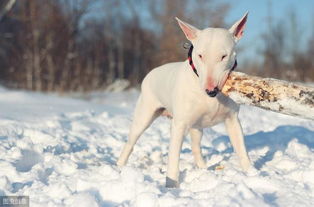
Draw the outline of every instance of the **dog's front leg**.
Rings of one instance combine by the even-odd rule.
[[[237,113],[233,113],[228,117],[226,118],[225,122],[226,128],[228,132],[230,139],[232,145],[240,161],[241,167],[242,165],[243,170],[247,171],[251,165],[247,153],[245,145],[244,140],[242,129],[238,118]]]
[[[169,150],[168,157],[168,163],[167,172],[166,183],[166,187],[171,188],[179,187],[179,165],[180,153],[182,146],[183,138],[186,131],[186,127],[181,121],[177,121],[173,119],[172,121],[171,128],[171,134]]]

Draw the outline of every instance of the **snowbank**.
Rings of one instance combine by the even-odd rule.
[[[210,129],[206,129],[202,144],[203,153],[207,161],[208,169],[196,169],[191,152],[189,138],[185,139],[183,146],[180,165],[181,171],[180,179],[181,183],[180,189],[168,189],[164,187],[169,137],[169,119],[160,118],[146,131],[137,144],[127,166],[119,170],[114,164],[127,137],[133,109],[137,95],[136,91],[113,93],[95,93],[89,96],[89,101],[73,99],[27,92],[1,90],[0,99],[0,195],[30,195],[30,206],[77,206],[84,207],[105,206],[137,206],[141,207],[158,206],[275,206],[314,206],[314,122],[286,116],[249,107],[241,107],[240,117],[246,136],[246,144],[251,158],[258,171],[247,175],[242,172],[230,144],[223,125],[218,125]],[[215,170],[216,165],[224,165],[224,170]]]

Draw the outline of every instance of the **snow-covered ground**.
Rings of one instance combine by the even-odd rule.
[[[208,169],[197,169],[194,164],[190,146],[190,139],[186,138],[183,145],[180,164],[181,172],[180,179],[181,184],[179,189],[168,189],[164,187],[169,137],[169,120],[162,117],[156,120],[141,138],[136,146],[127,166],[119,170],[114,164],[127,137],[133,109],[138,92],[134,91],[115,93],[95,93],[87,96],[83,100],[19,91],[12,91],[1,88],[0,93],[0,195],[30,195],[30,206],[72,206],[87,207],[136,206],[143,207],[158,206],[162,207],[171,206],[279,206],[314,206],[314,121],[298,119],[246,106],[241,107],[240,117],[246,137],[246,145],[257,172],[246,175],[241,170],[222,124],[206,130],[202,142],[202,149],[208,165]],[[216,165],[224,166],[223,170],[216,170]]]

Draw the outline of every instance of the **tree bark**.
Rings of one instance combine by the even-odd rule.
[[[268,78],[262,78],[248,75],[238,72],[232,72],[222,90],[223,93],[233,99],[236,103],[250,105],[258,107],[276,112],[308,119],[314,120],[314,88],[300,84],[287,82],[285,81]]]
[[[117,47],[118,52],[117,52],[118,58],[117,69],[118,67],[117,73],[118,71],[118,79],[123,79],[124,77],[124,66],[125,68],[124,61],[124,43],[123,45],[122,41],[118,41],[118,49]]]

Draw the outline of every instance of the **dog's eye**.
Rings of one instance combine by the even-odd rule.
[[[222,55],[221,60],[222,61],[227,57],[226,53],[225,55]]]
[[[203,59],[202,58],[202,55],[199,54],[199,56],[198,54],[199,58]]]

